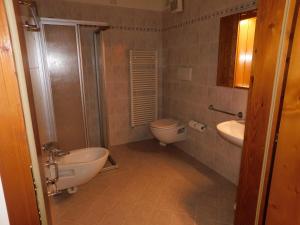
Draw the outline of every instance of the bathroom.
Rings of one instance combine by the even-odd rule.
[[[42,224],[65,225],[109,225],[160,224],[234,225],[237,192],[239,183],[243,149],[244,132],[247,109],[255,26],[247,20],[256,18],[257,2],[253,0],[157,0],[153,1],[117,0],[35,0],[33,5],[24,0],[20,5],[26,43],[39,140],[42,147],[42,157],[38,156],[39,164],[45,165],[45,171],[33,172],[41,174],[41,184],[45,178],[48,185],[39,184],[49,197],[45,197],[45,193],[37,193],[40,204],[40,213],[45,216]],[[57,166],[68,160],[79,161],[91,157],[85,153],[94,149],[97,154],[104,158],[90,176],[77,183],[65,184],[61,176],[71,176],[66,172],[61,172]],[[247,21],[246,47],[242,44],[242,22]],[[72,158],[77,149],[83,149],[79,158]],[[80,167],[78,173],[87,171]],[[143,64],[147,64],[144,70],[140,70]],[[227,135],[228,129],[234,134]],[[141,97],[138,93],[147,94]]]

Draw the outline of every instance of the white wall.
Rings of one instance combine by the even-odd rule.
[[[69,1],[85,3],[99,4],[106,5],[117,6],[131,8],[143,9],[150,10],[161,11],[165,8],[167,0],[121,0],[66,0],[64,1]]]
[[[9,225],[9,221],[8,217],[6,204],[4,196],[2,183],[1,178],[0,176],[0,224],[3,225]]]

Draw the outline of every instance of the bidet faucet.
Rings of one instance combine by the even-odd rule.
[[[51,152],[52,150],[56,149],[57,143],[55,142],[48,142],[42,145],[42,150],[47,152]]]
[[[65,151],[57,148],[57,143],[55,142],[49,142],[42,145],[42,150],[46,151],[47,152],[48,152],[50,159],[50,161],[54,159],[56,157],[60,157],[70,154],[70,152],[69,151]]]

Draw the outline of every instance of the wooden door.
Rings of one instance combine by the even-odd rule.
[[[285,92],[280,123],[278,131],[278,142],[276,150],[271,182],[266,221],[266,225],[300,225],[300,27],[299,4],[298,5],[298,15],[296,25],[294,40],[291,49],[291,54],[289,67],[287,71],[287,79]]]
[[[246,225],[263,224],[265,205],[265,201],[267,193],[267,186],[273,151],[273,146],[278,118],[279,107],[281,99],[282,88],[287,55],[295,9],[296,0],[260,0],[258,7],[253,59],[252,72],[250,79],[250,84],[246,123],[244,144],[241,163],[241,167],[237,198],[237,208],[235,218],[235,225]]]
[[[24,118],[23,114],[19,88],[11,42],[6,13],[4,5],[4,1],[0,1],[0,173],[3,184],[4,193],[7,206],[10,225],[39,225],[40,223],[31,169],[31,162]]]

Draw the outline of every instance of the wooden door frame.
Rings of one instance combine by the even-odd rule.
[[[291,41],[292,32],[292,27],[295,11],[296,0],[261,0],[258,7],[257,24],[255,39],[253,63],[249,93],[244,144],[241,163],[241,167],[239,184],[237,196],[237,208],[235,218],[235,225],[263,225],[264,223],[269,180],[271,177],[271,167],[274,150],[273,146],[276,138],[276,129],[279,118],[280,104],[282,97],[282,91],[284,83],[285,69],[287,65],[289,45]]]
[[[284,84],[282,94],[278,124],[277,125],[277,141],[274,145],[274,154],[272,158],[271,169],[268,185],[268,192],[265,210],[265,224],[272,225],[277,224],[284,225],[295,224],[300,225],[299,204],[299,190],[300,186],[299,173],[300,158],[299,153],[300,144],[299,135],[300,128],[299,107],[299,86],[300,78],[299,73],[300,65],[299,61],[300,53],[300,0],[297,0],[295,14],[292,26],[293,35],[291,37],[291,41],[288,52],[288,61],[285,70]]]
[[[0,1],[0,16],[1,14],[0,31],[0,94],[1,98],[0,102],[1,124],[0,129],[1,133],[0,144],[0,172],[3,184],[3,188],[6,202],[9,220],[11,225],[38,225],[40,224],[31,169],[31,162],[24,118],[18,80],[16,73],[16,67],[14,59],[12,43],[10,37],[9,27],[4,4],[4,1]]]
[[[5,126],[1,126],[1,131],[8,130],[14,128],[11,132],[11,136],[6,135],[6,140],[2,138],[0,144],[11,151],[9,156],[3,147],[0,151],[0,157],[1,161],[0,170],[3,182],[3,187],[7,205],[10,222],[11,225],[36,225],[41,223],[46,224],[51,224],[51,219],[44,175],[39,171],[43,171],[38,161],[38,157],[42,157],[37,127],[33,98],[24,33],[22,20],[19,11],[19,5],[17,0],[5,0],[1,2],[1,44],[0,48],[1,56],[1,61],[6,63],[4,64],[5,71],[1,70],[2,84],[6,87],[2,91],[9,101],[6,105],[2,103],[1,115],[5,115],[11,119],[5,121],[2,116],[0,119]],[[17,198],[16,186],[23,195]],[[9,113],[4,110],[4,106],[10,111]],[[15,173],[12,177],[13,171]]]

